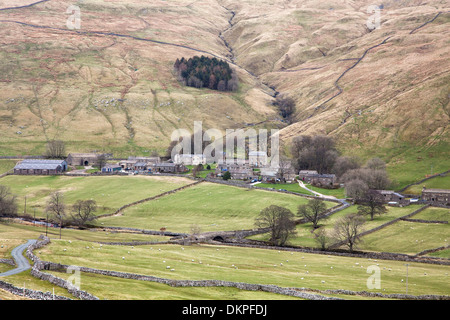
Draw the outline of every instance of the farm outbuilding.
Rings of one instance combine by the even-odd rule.
[[[100,154],[92,153],[70,153],[67,158],[67,161],[68,165],[77,166],[89,166],[98,165]]]
[[[51,175],[60,174],[67,170],[67,162],[64,160],[57,160],[35,159],[25,159],[17,164],[14,168],[14,174],[21,175]]]

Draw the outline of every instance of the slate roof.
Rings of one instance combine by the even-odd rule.
[[[30,159],[26,159],[19,163],[13,168],[15,169],[40,170],[54,170],[58,168],[59,167],[63,167],[66,161],[62,160],[46,160]]]

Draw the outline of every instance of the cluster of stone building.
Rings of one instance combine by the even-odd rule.
[[[25,175],[52,175],[61,174],[68,170],[68,166],[98,166],[101,162],[101,158],[105,155],[94,153],[70,153],[66,160],[30,159],[26,159],[19,162],[14,168],[14,174]],[[130,171],[139,172],[180,173],[188,171],[187,167],[182,164],[170,162],[163,162],[160,157],[130,157],[126,160],[122,160],[115,164],[105,163],[100,170],[104,173],[126,172]]]
[[[302,170],[297,173],[289,161],[280,162],[278,168],[272,168],[268,163],[266,152],[250,152],[247,160],[239,161],[228,161],[224,159],[217,163],[213,176],[220,177],[229,171],[231,179],[267,182],[292,182],[297,179],[306,183],[323,188],[337,188],[339,184],[334,174],[321,174],[313,170]],[[126,160],[121,160],[116,163],[105,163],[100,170],[104,173],[129,172],[148,173],[184,173],[190,171],[186,166],[207,165],[207,158],[201,154],[181,154],[174,157],[173,161],[162,161],[160,157],[130,157]],[[103,155],[95,153],[70,153],[66,160],[32,159],[26,159],[19,162],[14,168],[14,174],[25,175],[51,175],[62,174],[71,166],[98,166]],[[439,205],[450,206],[450,189],[428,189],[424,188],[420,199],[407,199],[401,194],[391,190],[372,190],[373,195],[381,202],[389,204],[409,204],[413,202],[422,202]]]

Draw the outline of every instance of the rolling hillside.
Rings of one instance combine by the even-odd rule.
[[[126,1],[86,0],[75,3],[81,10],[81,29],[69,30],[65,24],[69,16],[66,12],[72,1],[23,1],[24,8],[9,0],[0,0],[0,132],[0,155],[41,154],[47,139],[64,139],[71,151],[104,150],[119,155],[165,152],[172,131],[177,128],[192,129],[194,120],[203,121],[204,128],[243,128],[251,124],[280,128],[282,140],[286,141],[299,134],[327,134],[336,137],[342,150],[366,157],[377,155],[388,161],[392,173],[402,166],[422,177],[432,169],[436,172],[448,169],[449,148],[450,74],[449,30],[450,8],[447,1],[405,1],[387,0],[380,4],[381,28],[370,31],[365,23],[374,14],[367,10],[373,1],[330,0],[256,1],[211,0],[189,1]],[[239,76],[240,89],[234,93],[182,87],[172,72],[175,59],[196,55],[215,56],[229,61]],[[288,126],[280,120],[271,102],[277,93],[287,94],[296,100],[297,106],[294,123]],[[406,182],[417,177],[395,177]]]

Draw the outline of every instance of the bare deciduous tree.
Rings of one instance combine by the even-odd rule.
[[[46,148],[45,157],[50,158],[54,158],[61,159],[65,158],[65,144],[63,141],[59,140],[52,140],[47,142]]]
[[[282,95],[278,95],[273,104],[277,107],[282,117],[288,121],[288,123],[292,123],[292,119],[294,112],[295,114],[296,105],[295,101],[290,97],[287,96],[283,94]]]
[[[327,173],[331,172],[335,162],[339,155],[334,140],[330,137],[321,135],[313,136],[306,136],[302,135],[293,138],[292,140],[291,153],[294,159],[293,164],[296,170],[316,170],[320,173]]]
[[[256,219],[255,224],[259,228],[268,228],[271,236],[269,241],[273,244],[281,246],[285,245],[289,238],[296,233],[295,228],[294,214],[288,209],[276,205],[272,205],[262,210]]]
[[[314,233],[314,239],[319,245],[321,249],[321,250],[325,250],[330,240],[328,234],[324,228],[318,228]]]
[[[375,157],[373,158],[368,160],[366,163],[365,167],[370,169],[381,170],[385,170],[386,168],[386,164],[381,158]]]
[[[358,208],[358,213],[364,215],[369,215],[371,219],[372,220],[373,220],[375,215],[380,215],[387,212],[387,210],[383,202],[379,200],[377,195],[372,191],[368,191],[362,198],[358,200],[359,206],[358,204],[357,210]]]
[[[50,198],[47,203],[46,212],[50,214],[52,216],[58,221],[60,228],[60,240],[61,238],[61,232],[64,221],[66,214],[66,206],[64,202],[64,198],[62,193],[58,191],[51,194]]]
[[[356,179],[349,180],[349,181],[345,183],[345,189],[346,197],[351,198],[352,198],[356,201],[364,197],[367,192],[369,188],[368,189],[367,183],[360,179],[356,178]]]
[[[357,214],[350,214],[341,218],[335,223],[333,233],[333,238],[339,242],[343,242],[346,246],[347,245],[351,253],[356,245],[356,244],[360,242],[360,235],[362,231],[365,220],[363,217]]]
[[[298,212],[296,213],[307,221],[312,223],[313,229],[316,229],[320,220],[325,218],[324,213],[326,210],[326,205],[324,201],[320,199],[310,199],[307,204],[301,205],[298,208]]]
[[[72,222],[74,223],[80,227],[82,227],[86,226],[87,221],[88,222],[96,219],[95,214],[97,210],[97,205],[95,200],[78,200],[72,206]]]
[[[7,217],[16,216],[17,214],[18,207],[16,201],[16,196],[11,193],[11,189],[8,186],[0,185],[0,217]]]
[[[335,163],[334,164],[332,171],[336,176],[339,180],[347,171],[360,168],[360,166],[357,158],[353,157],[343,156],[341,156],[337,158]]]

